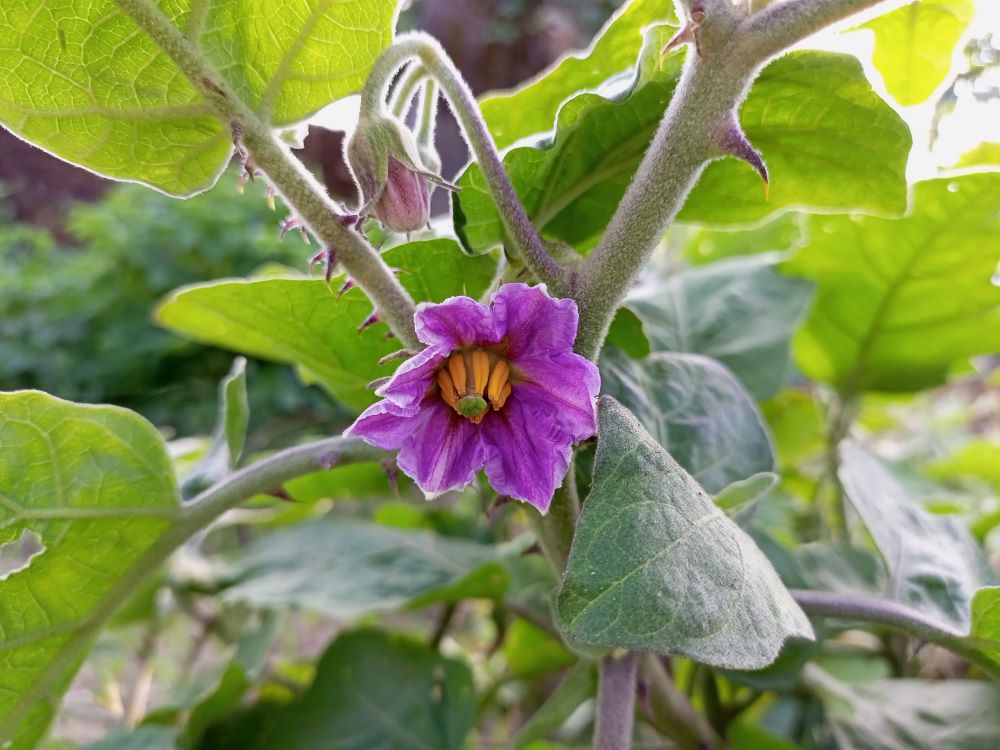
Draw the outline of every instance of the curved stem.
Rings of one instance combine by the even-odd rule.
[[[426,71],[420,63],[409,67],[403,76],[396,84],[392,92],[391,100],[389,105],[393,115],[402,120],[408,112],[417,88],[427,75]]]
[[[425,147],[433,144],[435,132],[439,91],[438,85],[434,79],[428,79],[425,84],[421,96],[421,108],[418,121],[417,134],[417,142]]]
[[[843,619],[854,619],[883,625],[921,640],[939,645],[967,659],[995,678],[1000,679],[1000,665],[977,649],[968,636],[937,621],[902,603],[861,595],[848,595],[806,590],[791,590],[791,594],[802,610],[811,615]]]
[[[504,168],[498,151],[471,91],[441,46],[434,38],[422,33],[409,33],[401,36],[374,64],[362,96],[362,112],[367,111],[383,98],[389,82],[403,63],[413,58],[419,59],[427,71],[439,84],[461,126],[466,139],[491,191],[507,233],[516,249],[538,278],[551,286],[556,294],[566,294],[568,274],[550,255],[525,210]]]
[[[231,129],[235,140],[239,140],[283,197],[323,244],[335,250],[340,263],[369,296],[383,318],[406,346],[419,347],[413,327],[414,301],[374,249],[356,232],[341,222],[335,205],[318,182],[277,138],[267,122],[238,98],[212,63],[193,42],[186,37],[152,0],[115,0],[116,4],[169,56],[211,107],[215,116]]]
[[[634,718],[638,656],[637,652],[628,652],[619,657],[613,655],[602,658],[599,668],[599,677],[593,745],[594,750],[630,750]]]

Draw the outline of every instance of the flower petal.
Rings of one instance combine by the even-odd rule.
[[[435,348],[427,348],[420,351],[397,368],[390,381],[375,391],[377,395],[384,397],[401,406],[415,406],[421,402],[433,384],[436,370],[448,357]]]
[[[496,332],[490,308],[468,297],[452,297],[439,304],[429,303],[422,303],[418,305],[414,320],[417,337],[424,343],[437,348],[446,353],[458,348],[475,344],[496,343],[500,338]]]
[[[370,444],[386,450],[397,450],[412,433],[415,425],[419,422],[419,409],[416,405],[402,406],[387,400],[382,400],[366,409],[348,429],[343,432],[345,436],[358,437]]]
[[[572,352],[566,352],[548,357],[521,357],[512,362],[519,379],[512,387],[517,399],[539,412],[548,415],[551,420],[575,442],[589,438],[596,433],[596,398],[600,388],[600,376],[597,366],[585,358]]]
[[[530,503],[543,513],[547,512],[555,489],[560,486],[567,471],[572,453],[572,440],[550,417],[533,409],[529,403],[512,396],[502,410],[489,414],[481,425],[485,451],[486,473],[491,485],[496,491]]]
[[[559,299],[549,296],[544,285],[532,287],[522,283],[504,284],[493,297],[492,301],[494,318],[497,331],[501,338],[506,337],[509,342],[508,354],[513,358],[524,355],[543,356],[571,350],[577,333],[578,315],[576,303],[571,299]]]
[[[419,416],[412,421],[410,433],[403,443],[397,459],[398,467],[412,478],[429,498],[441,493],[467,485],[475,479],[475,473],[484,465],[484,452],[480,429],[468,420],[460,416],[438,398],[426,399],[420,407]]]

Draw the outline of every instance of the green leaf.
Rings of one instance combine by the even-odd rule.
[[[581,513],[557,607],[562,627],[570,637],[588,644],[681,655],[716,666],[755,670],[773,662],[787,637],[813,637],[809,622],[785,589],[771,565],[749,537],[718,508],[700,486],[670,456],[623,406],[606,396],[600,400],[598,443],[593,486]]]
[[[512,741],[513,748],[523,750],[536,741],[542,740],[560,728],[583,703],[595,695],[597,687],[597,676],[594,662],[581,660],[567,674],[547,699],[520,728]]]
[[[995,169],[1000,167],[1000,143],[983,142],[979,144],[977,147],[963,154],[953,168],[958,169],[980,167],[991,167]]]
[[[787,272],[814,280],[819,286],[811,313],[793,342],[796,361],[808,376],[835,385],[848,395],[861,391],[914,391],[943,383],[951,364],[977,354],[1000,351],[1000,288],[992,282],[1000,255],[996,240],[1000,230],[1000,175],[985,173],[917,183],[909,216],[898,220],[869,217],[815,217],[810,220],[809,243],[784,265]]]
[[[989,440],[983,439],[969,442],[954,454],[934,462],[928,466],[928,472],[931,476],[939,479],[976,478],[987,482],[996,494],[1000,495],[1000,445]]]
[[[476,699],[471,670],[463,661],[444,657],[415,640],[374,630],[359,630],[338,636],[320,660],[314,682],[306,693],[287,705],[261,703],[211,730],[200,747],[204,750],[258,750],[277,748],[284,750],[417,750],[461,750],[475,719]]]
[[[421,530],[403,530],[351,519],[332,519],[302,523],[269,533],[257,540],[229,562],[223,574],[223,599],[263,608],[296,607],[343,619],[354,619],[369,613],[421,606],[438,601],[455,601],[465,598],[498,598],[506,592],[508,580],[496,548],[468,541],[444,537]]]
[[[778,475],[769,471],[765,471],[753,475],[745,479],[736,481],[728,485],[714,496],[714,501],[717,506],[728,512],[735,510],[742,510],[752,505],[765,496],[773,489],[780,479]]]
[[[642,48],[642,29],[655,21],[677,21],[672,6],[659,0],[630,0],[603,27],[587,50],[580,55],[566,55],[527,84],[512,91],[488,94],[480,103],[481,110],[498,147],[502,149],[525,136],[549,131],[553,126],[562,101],[582,90],[597,87],[611,76],[633,67]]]
[[[741,110],[741,121],[751,142],[762,151],[772,176],[769,199],[753,169],[734,159],[718,160],[706,169],[678,217],[681,221],[729,224],[755,222],[787,207],[826,211],[860,210],[900,214],[906,207],[905,167],[911,144],[908,128],[898,115],[873,92],[858,61],[849,55],[798,50],[775,60],[762,71]],[[660,26],[648,31],[642,62],[633,82],[620,77],[595,92],[581,93],[561,106],[554,136],[538,145],[512,148],[503,160],[530,217],[549,239],[564,241],[582,251],[592,246],[606,226],[633,175],[672,96],[680,70],[680,55],[669,56],[660,69],[657,54],[672,30]],[[504,242],[502,224],[479,167],[472,164],[458,181],[462,189],[454,198],[455,226],[467,250],[475,254]]]
[[[822,699],[837,746],[843,750],[911,750],[918,747],[939,750],[992,750],[1000,733],[1000,713],[995,709],[1000,703],[1000,687],[991,683],[969,680],[925,681],[913,679],[877,680],[849,686],[823,673],[818,691]]]
[[[265,359],[294,364],[350,408],[360,412],[377,399],[368,385],[372,380],[392,374],[399,361],[378,365],[378,359],[401,348],[397,340],[386,339],[387,327],[382,323],[357,331],[372,311],[371,303],[360,289],[352,289],[338,297],[342,277],[328,285],[321,279],[291,278],[265,278],[214,282],[183,288],[161,303],[156,316],[161,325],[201,341]],[[407,243],[385,252],[385,261],[400,271],[399,279],[417,300],[440,301],[454,294],[481,295],[491,281],[496,262],[490,257],[470,258],[462,254],[453,240],[439,239]]]
[[[846,443],[841,446],[841,468],[839,474],[846,494],[866,525],[885,561],[891,575],[890,596],[945,621],[964,632],[970,628],[970,604],[976,591],[997,581],[983,552],[958,518],[932,515],[915,505],[906,495],[902,487],[881,463],[856,445]]]
[[[978,651],[989,658],[1000,668],[1000,587],[987,587],[977,591],[972,601],[972,624],[970,634],[970,642]]]
[[[955,48],[972,18],[975,9],[973,0],[917,0],[894,11],[880,16],[858,28],[873,30],[875,37],[873,60],[875,66],[883,78],[888,91],[902,106],[912,106],[925,101],[946,78],[952,66]]]
[[[642,359],[651,353],[651,344],[643,329],[643,323],[633,311],[626,307],[618,309],[613,319],[605,341],[606,345],[616,347],[633,359]]]
[[[515,619],[507,629],[501,650],[506,661],[509,672],[514,678],[531,678],[568,668],[578,660],[559,639],[523,619]]]
[[[775,396],[789,376],[789,342],[812,297],[812,285],[782,276],[776,269],[780,255],[765,254],[746,258],[735,258],[675,273],[665,279],[651,278],[630,294],[626,304],[642,319],[654,350],[702,354],[717,359],[735,373],[756,399],[763,399]]]
[[[222,479],[236,468],[243,451],[249,419],[249,407],[246,382],[246,360],[241,356],[234,360],[230,373],[220,382],[218,412],[215,433],[205,456],[192,469],[182,485],[182,495],[185,499],[192,498],[208,487]]]
[[[707,228],[677,224],[668,231],[668,241],[674,232],[681,235],[683,256],[693,264],[709,264],[732,257],[778,251],[784,252],[800,245],[803,239],[805,215],[795,212],[786,212],[757,226],[734,228]]]
[[[601,359],[602,386],[604,392],[614,397],[639,417],[643,425],[686,471],[710,493],[719,492],[733,482],[774,469],[774,459],[769,436],[752,400],[732,374],[716,361],[702,356],[659,352],[641,360],[632,360],[617,350],[606,349]]]
[[[230,125],[215,118],[210,106],[167,55],[113,0],[72,0],[43,6],[33,0],[6,0],[0,8],[0,70],[9,71],[0,90],[0,122],[20,137],[63,158],[109,177],[138,181],[175,195],[186,195],[211,187],[233,151]],[[276,127],[293,123],[360,88],[374,59],[391,42],[397,3],[380,0],[285,0],[279,3],[251,0],[212,3],[195,0],[151,0],[184,35],[187,47],[210,62],[233,94],[258,115]]]
[[[131,731],[122,731],[113,733],[95,743],[86,746],[84,750],[174,750],[177,746],[177,731],[171,728],[156,726],[144,726]]]
[[[59,701],[102,623],[130,591],[122,585],[146,559],[153,568],[161,558],[154,549],[180,510],[172,467],[162,438],[150,424],[137,415],[116,407],[75,405],[38,392],[0,393],[0,545],[18,539],[24,532],[36,534],[44,548],[26,566],[0,580],[0,715],[0,745],[11,750],[26,750],[34,746],[49,725]]]

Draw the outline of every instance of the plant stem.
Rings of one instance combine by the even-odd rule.
[[[385,321],[405,346],[419,347],[413,328],[414,302],[374,249],[356,232],[341,222],[336,206],[319,183],[291,153],[287,146],[277,140],[270,125],[238,98],[212,63],[172,22],[152,0],[114,0],[117,4],[173,61],[210,105],[214,113],[234,133],[234,140],[239,140],[295,212],[324,245],[336,251],[338,261],[369,296]]]
[[[393,115],[402,120],[408,112],[417,88],[427,75],[422,65],[416,64],[408,68],[402,78],[398,81],[393,89],[390,104],[390,109]]]
[[[850,595],[804,590],[791,590],[791,594],[802,610],[811,615],[843,619],[854,619],[883,625],[918,639],[939,645],[955,653],[973,663],[995,678],[1000,679],[1000,665],[976,648],[970,637],[937,621],[902,603],[861,595]]]
[[[580,506],[575,471],[575,460],[571,462],[562,486],[556,490],[547,514],[543,516],[537,513],[530,514],[531,524],[542,550],[557,576],[561,578],[567,564],[574,534],[576,521],[580,511]]]
[[[629,750],[631,744],[635,705],[638,653],[628,652],[621,656],[608,655],[600,660],[599,677],[596,711],[596,721],[593,742],[593,750]]]
[[[384,98],[386,88],[400,66],[408,60],[418,58],[426,70],[439,84],[461,126],[475,160],[482,170],[508,234],[517,252],[540,280],[552,286],[556,294],[566,294],[567,273],[550,255],[522,205],[504,168],[498,150],[469,87],[443,49],[433,37],[422,33],[409,33],[401,36],[374,64],[367,84],[362,94],[361,112],[368,111]]]
[[[677,688],[658,657],[652,654],[645,654],[642,659],[641,674],[648,690],[649,723],[662,735],[672,740],[679,750],[708,750],[724,745],[703,715],[696,710],[689,698]]]

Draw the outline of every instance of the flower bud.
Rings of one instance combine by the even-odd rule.
[[[391,231],[408,233],[419,230],[427,224],[430,214],[430,194],[433,184],[455,189],[424,166],[411,133],[399,120],[383,115],[362,117],[346,148],[346,158],[362,194],[361,216],[374,215]]]

